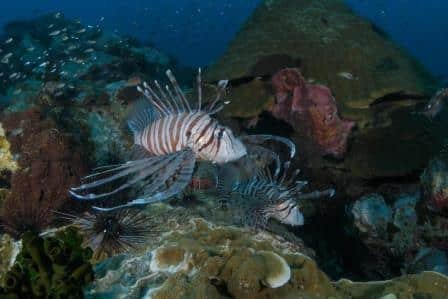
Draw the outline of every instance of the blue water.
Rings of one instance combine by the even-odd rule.
[[[226,0],[222,1],[186,0],[81,0],[74,1],[62,0],[23,0],[9,1],[3,0],[1,5],[0,26],[12,20],[20,18],[29,18],[43,13],[60,11],[69,17],[77,18],[86,24],[100,24],[106,28],[135,36],[143,40],[149,40],[163,50],[175,56],[182,64],[197,66],[208,64],[223,53],[228,43],[254,9],[261,0]],[[448,51],[448,19],[446,15],[448,8],[448,1],[436,0],[347,0],[356,12],[368,18],[385,31],[396,41],[426,65],[435,75],[448,78],[448,60],[445,55]]]

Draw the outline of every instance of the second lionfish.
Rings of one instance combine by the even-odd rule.
[[[304,224],[304,216],[301,211],[300,206],[300,202],[305,200],[326,197],[333,197],[335,193],[335,189],[328,189],[321,191],[315,191],[304,194],[302,190],[309,182],[296,179],[301,170],[296,170],[291,173],[288,172],[290,162],[286,162],[281,173],[276,170],[274,174],[268,165],[258,170],[255,174],[248,178],[239,179],[237,175],[232,171],[230,167],[220,168],[220,172],[218,176],[218,189],[224,204],[228,206],[232,212],[237,223],[263,229],[267,226],[269,219],[274,219],[284,224],[292,226],[300,226]]]
[[[144,205],[166,199],[181,192],[189,183],[197,160],[209,161],[215,163],[224,163],[237,160],[247,154],[247,149],[260,149],[259,144],[269,139],[277,140],[288,145],[292,157],[295,152],[295,145],[288,139],[276,136],[264,135],[254,135],[237,138],[230,129],[221,124],[211,116],[221,110],[226,103],[223,99],[228,80],[218,81],[216,97],[206,107],[202,107],[202,86],[200,69],[197,78],[197,106],[192,108],[172,73],[169,69],[166,74],[172,86],[162,87],[156,80],[152,86],[145,83],[137,89],[147,98],[136,107],[136,111],[127,123],[133,133],[135,146],[139,153],[143,153],[143,157],[118,165],[106,166],[100,171],[83,178],[89,181],[76,188],[72,188],[70,192],[73,197],[80,200],[95,200],[107,197],[138,184],[142,185],[143,193],[140,197],[125,204],[107,208],[93,207],[98,210],[106,211],[133,206]],[[110,191],[96,194],[92,190],[115,183],[119,184]],[[272,152],[272,157],[276,158],[276,154]],[[243,140],[250,145],[248,148]],[[124,179],[124,183],[117,183]]]

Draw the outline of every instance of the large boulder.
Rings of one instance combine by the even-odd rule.
[[[205,76],[210,83],[222,79],[230,79],[232,86],[229,97],[233,101],[223,112],[223,116],[246,120],[241,123],[248,128],[255,125],[255,130],[270,127],[273,133],[278,133],[275,128],[285,122],[292,126],[290,135],[301,149],[301,157],[315,168],[325,169],[325,175],[338,176],[342,181],[365,180],[413,176],[424,167],[430,157],[436,152],[441,140],[439,132],[428,134],[428,122],[423,115],[415,113],[434,90],[437,84],[433,77],[414,59],[392,41],[376,26],[356,15],[340,0],[306,0],[300,1],[275,0],[262,2],[230,44],[225,54],[209,67]],[[328,87],[338,109],[333,109],[335,115],[347,123],[356,122],[356,128],[348,136],[348,153],[333,155],[339,160],[321,159],[322,151],[304,144],[307,130],[301,127],[311,126],[305,121],[294,123],[273,113],[280,102],[278,87],[274,83],[275,75],[288,68],[297,68],[309,85]],[[263,119],[264,111],[280,120],[276,123],[269,117],[257,127],[256,123]],[[337,130],[328,128],[325,133],[345,136]],[[285,96],[294,99],[295,95],[292,91]],[[319,142],[322,138],[313,136]]]

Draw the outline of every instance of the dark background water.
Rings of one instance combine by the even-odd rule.
[[[28,18],[50,12],[61,12],[66,16],[80,19],[85,25],[100,25],[106,28],[135,36],[146,41],[150,40],[161,49],[175,56],[182,64],[195,66],[206,65],[223,53],[228,43],[261,0],[224,0],[220,1],[192,0],[66,0],[2,0],[0,6],[0,27],[10,21],[22,18]],[[448,0],[346,0],[356,12],[370,19],[427,66],[434,74],[444,79],[448,78],[448,62],[446,58],[448,51]]]

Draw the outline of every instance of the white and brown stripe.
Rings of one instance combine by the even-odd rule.
[[[149,152],[154,155],[163,155],[179,151],[187,147],[191,148],[200,159],[209,160],[216,156],[221,145],[222,133],[225,129],[220,126],[216,120],[211,118],[207,113],[201,112],[186,112],[172,115],[161,118],[149,124],[139,134],[136,139],[137,143],[145,148]]]

